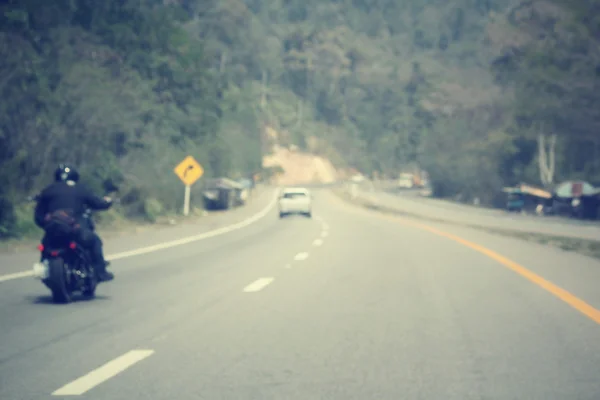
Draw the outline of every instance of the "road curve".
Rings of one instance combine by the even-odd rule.
[[[100,234],[103,239],[105,255],[109,260],[120,259],[129,257],[131,252],[138,253],[150,250],[160,245],[173,246],[173,242],[196,238],[200,236],[212,235],[225,230],[235,230],[240,225],[246,225],[259,218],[274,205],[276,188],[260,185],[253,192],[246,205],[224,212],[211,212],[208,216],[200,218],[190,217],[187,221],[181,220],[176,225],[165,225],[143,226],[136,230],[129,229],[122,232],[107,232],[100,229]],[[0,283],[29,273],[33,262],[37,261],[39,254],[36,249],[37,242],[30,244],[29,248],[21,248],[15,252],[3,251],[0,255]]]
[[[544,399],[600,399],[597,367],[600,362],[599,320],[595,322],[593,311],[600,308],[600,295],[595,284],[600,280],[600,263],[582,256],[467,229],[437,225],[424,226],[351,206],[324,190],[315,191],[314,218],[294,217],[280,220],[274,208],[265,217],[241,229],[185,245],[115,261],[116,280],[98,287],[98,300],[62,306],[51,305],[44,286],[32,279],[16,279],[0,284],[0,399],[50,399],[78,395],[87,399],[316,399]],[[493,254],[500,254],[527,270],[530,278],[509,267]],[[468,245],[473,242],[486,247],[488,254]],[[546,278],[547,285],[530,277]]]
[[[520,232],[526,232],[591,240],[600,240],[600,223],[596,221],[585,221],[554,217],[527,216],[494,209],[480,208],[437,199],[425,198],[416,195],[411,191],[391,193],[381,190],[370,191],[363,187],[358,192],[359,196],[378,205],[410,214],[456,223]]]

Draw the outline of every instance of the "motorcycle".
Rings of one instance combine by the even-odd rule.
[[[89,299],[94,298],[98,282],[95,270],[92,265],[90,254],[86,249],[70,236],[61,235],[54,237],[49,237],[45,246],[41,244],[37,246],[40,253],[40,260],[33,265],[33,275],[40,280],[51,291],[54,303],[70,303],[73,299],[73,295],[78,292],[85,298]],[[92,231],[95,227],[92,218],[92,213],[91,209],[86,209],[84,216]],[[29,197],[29,201],[37,201],[38,196]],[[106,196],[111,192],[106,191]]]

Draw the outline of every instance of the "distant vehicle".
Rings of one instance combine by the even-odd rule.
[[[280,219],[291,214],[301,214],[309,218],[312,218],[312,203],[311,194],[307,188],[284,188],[281,193],[278,201],[279,207],[279,213]]]
[[[433,193],[433,191],[431,187],[427,185],[428,186],[424,186],[419,192],[419,195],[423,197],[431,197]]]
[[[398,187],[401,188],[412,189],[414,186],[414,178],[413,174],[406,173],[402,173],[399,178],[398,183]]]
[[[363,175],[359,174],[355,174],[357,175],[352,176],[351,181],[354,183],[360,183],[365,181],[366,179]]]

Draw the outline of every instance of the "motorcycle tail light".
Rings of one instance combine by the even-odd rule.
[[[75,242],[71,242],[69,245],[70,249],[74,250],[74,248],[75,250],[77,246]]]

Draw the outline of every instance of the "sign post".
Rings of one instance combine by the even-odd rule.
[[[188,217],[190,208],[191,186],[199,179],[201,178],[204,172],[202,167],[192,156],[188,156],[179,164],[175,167],[174,172],[181,180],[185,186],[184,199],[183,214]]]
[[[190,208],[191,187],[190,185],[189,185],[185,185],[184,197],[184,201],[183,214],[186,216],[188,216]]]

